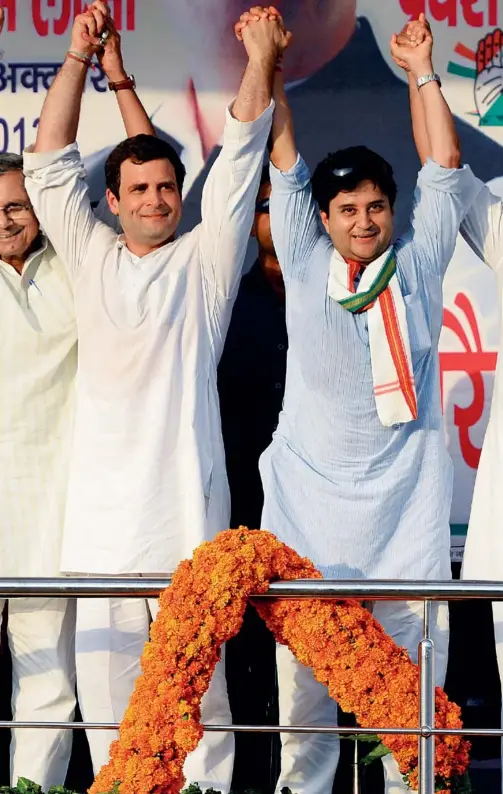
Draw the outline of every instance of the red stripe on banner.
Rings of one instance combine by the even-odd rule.
[[[385,330],[390,350],[400,383],[400,387],[412,416],[414,420],[417,419],[417,403],[413,387],[413,383],[397,318],[392,294],[389,286],[379,297]]]

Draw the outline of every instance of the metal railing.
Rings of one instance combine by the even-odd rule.
[[[446,581],[346,580],[296,580],[272,583],[268,591],[252,598],[290,598],[355,599],[367,601],[388,600],[424,601],[424,616],[423,637],[419,644],[418,658],[420,675],[419,698],[419,724],[417,728],[384,727],[364,728],[365,734],[372,735],[393,734],[418,736],[419,780],[418,794],[435,794],[434,737],[442,735],[487,736],[503,736],[503,729],[440,729],[434,727],[435,705],[435,651],[430,629],[431,602],[439,601],[482,599],[494,601],[503,600],[503,582]],[[0,598],[31,597],[60,598],[117,597],[155,597],[170,584],[170,578],[100,577],[63,577],[59,578],[0,578]],[[205,724],[204,730],[210,732],[241,732],[326,733],[350,736],[360,734],[362,729],[357,727],[324,726],[216,725]],[[0,728],[84,729],[117,729],[120,723],[0,721]],[[355,746],[355,792],[358,791],[358,766]]]

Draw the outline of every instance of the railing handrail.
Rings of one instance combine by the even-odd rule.
[[[491,581],[339,580],[304,580],[273,582],[267,592],[251,596],[255,598],[273,597],[290,598],[324,598],[370,600],[415,600],[424,602],[424,622],[423,637],[419,644],[419,724],[417,728],[388,727],[350,728],[332,726],[202,725],[205,731],[259,732],[332,733],[341,735],[353,735],[361,732],[384,735],[389,734],[407,734],[418,736],[419,779],[418,794],[435,794],[435,735],[456,735],[503,736],[503,729],[434,729],[434,708],[435,686],[434,676],[435,650],[430,635],[430,615],[431,601],[478,599],[503,600],[503,582]],[[53,578],[0,578],[0,598],[29,597],[155,597],[171,584],[170,575],[162,577],[126,576],[119,577],[65,576]],[[118,723],[54,723],[14,721],[0,721],[0,728],[99,729],[116,729]],[[355,789],[358,784],[358,763],[355,767]]]
[[[266,593],[254,594],[253,598],[279,597],[284,598],[326,598],[372,600],[402,600],[433,601],[478,599],[503,600],[503,581],[411,580],[354,580],[305,579],[273,582]],[[171,584],[171,577],[124,576],[66,576],[47,578],[5,577],[0,579],[0,598],[25,597],[54,597],[156,597]]]

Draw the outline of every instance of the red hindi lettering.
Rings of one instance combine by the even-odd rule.
[[[52,32],[56,35],[60,36],[66,34],[74,18],[83,11],[85,0],[32,0],[32,16],[35,28],[40,36],[47,36],[50,31],[49,19],[47,17],[47,10],[56,7],[57,1],[60,6],[59,16],[52,19]]]
[[[430,13],[435,20],[441,21],[448,20],[448,26],[455,26],[457,23],[457,4],[458,0],[430,0],[429,4],[430,6]]]
[[[490,27],[496,27],[498,24],[498,0],[488,0],[488,17],[489,15],[488,23]]]
[[[72,4],[71,0],[62,0],[61,9],[61,13],[59,18],[55,19],[53,24],[54,33],[57,35],[64,35],[68,28],[70,21],[72,17]]]
[[[405,14],[409,15],[411,19],[417,19],[421,13],[426,13],[426,0],[400,0],[400,4],[402,9]]]
[[[7,20],[7,31],[16,31],[16,0],[0,0],[0,6],[4,8],[6,12]]]
[[[135,0],[113,0],[113,16],[116,26],[119,31],[126,29],[127,30],[135,30]]]
[[[484,11],[476,11],[472,8],[479,0],[461,0],[464,18],[468,25],[472,27],[480,27],[484,26]]]
[[[471,381],[473,389],[473,399],[471,405],[465,408],[454,404],[454,424],[458,428],[460,447],[464,461],[470,467],[476,469],[479,463],[481,450],[472,443],[470,437],[470,429],[482,418],[485,404],[485,387],[482,371],[495,371],[497,360],[497,351],[486,352],[482,350],[481,338],[474,309],[468,297],[463,293],[457,293],[454,303],[463,313],[472,333],[475,344],[475,351],[471,348],[469,340],[461,323],[456,315],[448,309],[444,309],[443,325],[457,336],[464,350],[460,352],[440,352],[439,356],[440,364],[440,376],[442,400],[443,405],[443,376],[446,371],[462,371],[466,373]]]
[[[39,36],[47,36],[49,31],[49,25],[48,20],[42,17],[41,0],[32,0],[32,16],[34,25],[37,32]]]

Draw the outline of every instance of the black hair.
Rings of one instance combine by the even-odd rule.
[[[329,214],[329,206],[332,199],[342,191],[352,192],[362,182],[368,180],[381,190],[388,198],[391,208],[393,208],[397,193],[397,187],[393,175],[393,170],[390,164],[378,154],[364,146],[356,146],[339,150],[329,154],[317,166],[312,177],[312,188],[313,196],[322,211]]]
[[[123,162],[130,159],[136,164],[141,164],[160,159],[167,159],[173,166],[178,189],[181,195],[186,171],[176,150],[167,142],[153,135],[141,134],[123,140],[110,154],[105,162],[105,173],[106,185],[117,199],[119,198],[120,180],[120,170]]]
[[[0,154],[0,174],[3,174],[14,171],[19,171],[23,172],[23,159],[22,155],[6,152],[8,153]]]

